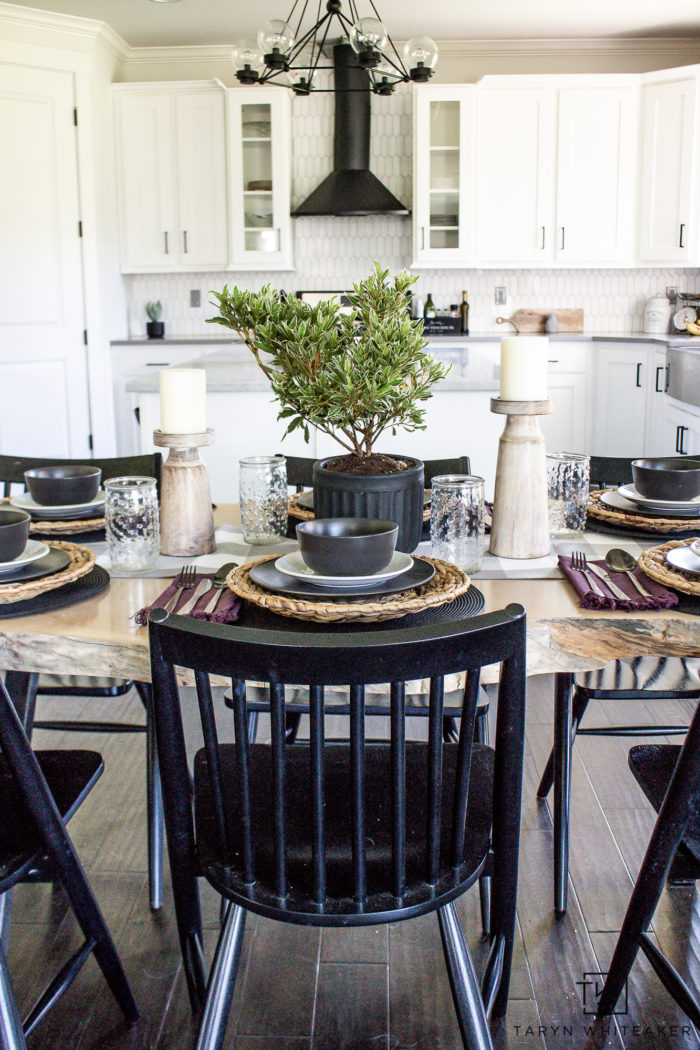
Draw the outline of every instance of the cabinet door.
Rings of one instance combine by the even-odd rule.
[[[540,417],[540,424],[548,452],[585,452],[586,376],[580,373],[558,373],[549,377],[548,387],[549,395],[555,402],[554,412],[550,415]]]
[[[206,92],[181,92],[174,97],[177,137],[177,178],[179,207],[178,252],[182,267],[217,267],[224,270],[228,257],[224,95],[222,91],[213,89]]]
[[[650,367],[647,384],[647,412],[646,435],[644,451],[645,456],[661,456],[674,455],[674,445],[666,425],[666,408],[667,400],[665,391],[667,386],[666,355],[665,350],[658,349],[650,352]]]
[[[647,387],[648,375],[648,351],[646,347],[630,347],[611,345],[603,345],[593,351],[592,424],[590,442],[592,454],[607,456],[626,457],[638,457],[645,448]]]
[[[436,266],[456,266],[471,260],[473,241],[473,110],[474,88],[437,88],[429,87],[415,91],[414,128],[414,201],[413,222],[414,264],[430,264]]]
[[[673,447],[670,454],[700,456],[700,417],[677,407],[672,404],[667,404],[665,416],[667,432],[673,443]]]
[[[227,92],[227,118],[231,188],[230,193],[230,260],[232,268],[253,269],[277,269],[292,268],[292,256],[290,208],[290,142],[291,112],[287,93],[274,89],[234,89]]]
[[[477,89],[476,191],[476,258],[481,263],[544,262],[553,259],[554,110],[555,94],[550,87],[516,87],[512,88]]]
[[[123,272],[156,272],[173,269],[177,265],[179,252],[175,197],[176,159],[171,102],[170,95],[159,93],[118,94],[116,98],[118,183],[120,199],[121,268]]]
[[[672,83],[646,86],[642,90],[642,144],[640,210],[640,259],[647,261],[681,261],[689,259],[695,247],[692,243],[691,197],[694,178],[693,161],[695,130],[696,81],[689,80]]]
[[[629,87],[592,87],[560,89],[559,94],[558,123],[556,258],[562,262],[581,262],[600,263],[633,261],[637,138],[637,88]]]

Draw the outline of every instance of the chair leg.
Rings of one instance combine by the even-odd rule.
[[[152,709],[152,697],[150,685],[138,682],[135,686],[144,706],[146,714],[146,762],[148,863],[150,908],[154,911],[162,907],[162,896],[164,829],[162,793],[155,735],[155,727]]]
[[[247,912],[242,908],[229,902],[223,928],[218,943],[208,982],[206,999],[196,1045],[196,1050],[218,1050],[222,1047],[235,986],[236,975],[240,957]]]
[[[5,1050],[26,1050],[26,1043],[22,1023],[11,983],[5,954],[4,950],[0,950],[0,1046]]]
[[[286,712],[285,717],[285,738],[287,744],[294,744],[297,739],[302,717],[301,712]]]
[[[0,897],[0,951],[7,954],[10,932],[11,916],[13,903],[14,887],[4,892]]]
[[[467,1050],[494,1050],[479,984],[472,960],[452,902],[437,912],[445,957],[455,1008],[464,1045]]]
[[[565,913],[567,908],[569,861],[569,834],[571,779],[571,757],[572,749],[571,726],[573,674],[568,673],[558,673],[555,677],[554,751],[554,909],[559,914]]]
[[[589,698],[575,689],[572,704],[571,729],[572,745],[579,726],[589,702]],[[554,748],[552,748],[546,764],[536,793],[538,798],[545,798],[551,789],[554,781]]]

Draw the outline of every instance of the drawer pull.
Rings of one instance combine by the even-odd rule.
[[[559,359],[548,359],[548,363],[550,364],[559,363]]]
[[[170,362],[147,362],[145,367],[169,367]]]
[[[642,385],[641,380],[641,374],[642,364],[640,361],[636,366],[636,377],[635,386],[640,389]]]
[[[679,248],[684,248],[685,247],[684,243],[684,239],[685,223],[681,223],[679,230]]]
[[[684,433],[689,428],[679,424],[676,429],[676,444],[675,451],[681,455],[687,455],[687,452],[683,449]]]
[[[663,388],[659,384],[660,374],[665,371],[665,366],[656,366],[655,391],[658,392],[664,392]]]

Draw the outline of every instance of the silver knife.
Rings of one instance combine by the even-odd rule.
[[[589,571],[591,571],[601,579],[608,587],[616,598],[626,601],[631,601],[630,597],[615,584],[610,577],[607,572],[594,563],[589,561],[588,564]]]
[[[213,584],[211,579],[203,579],[197,586],[193,594],[187,602],[180,609],[176,610],[176,615],[186,615],[191,613],[199,599],[212,588]]]

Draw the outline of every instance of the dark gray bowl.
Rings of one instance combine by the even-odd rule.
[[[393,522],[369,518],[323,518],[301,523],[295,528],[302,558],[307,566],[319,574],[331,576],[361,576],[380,571],[388,566],[394,553],[398,532],[398,525]]]
[[[24,511],[17,509],[0,509],[0,562],[10,561],[17,557],[24,551],[29,537],[30,515]]]
[[[700,495],[700,460],[687,457],[663,457],[633,460],[631,464],[634,484],[639,493],[649,499],[688,501]]]
[[[25,471],[24,475],[26,484],[33,499],[39,504],[47,506],[55,506],[88,503],[94,500],[99,488],[102,473],[101,468],[88,465],[65,465],[39,467]]]

